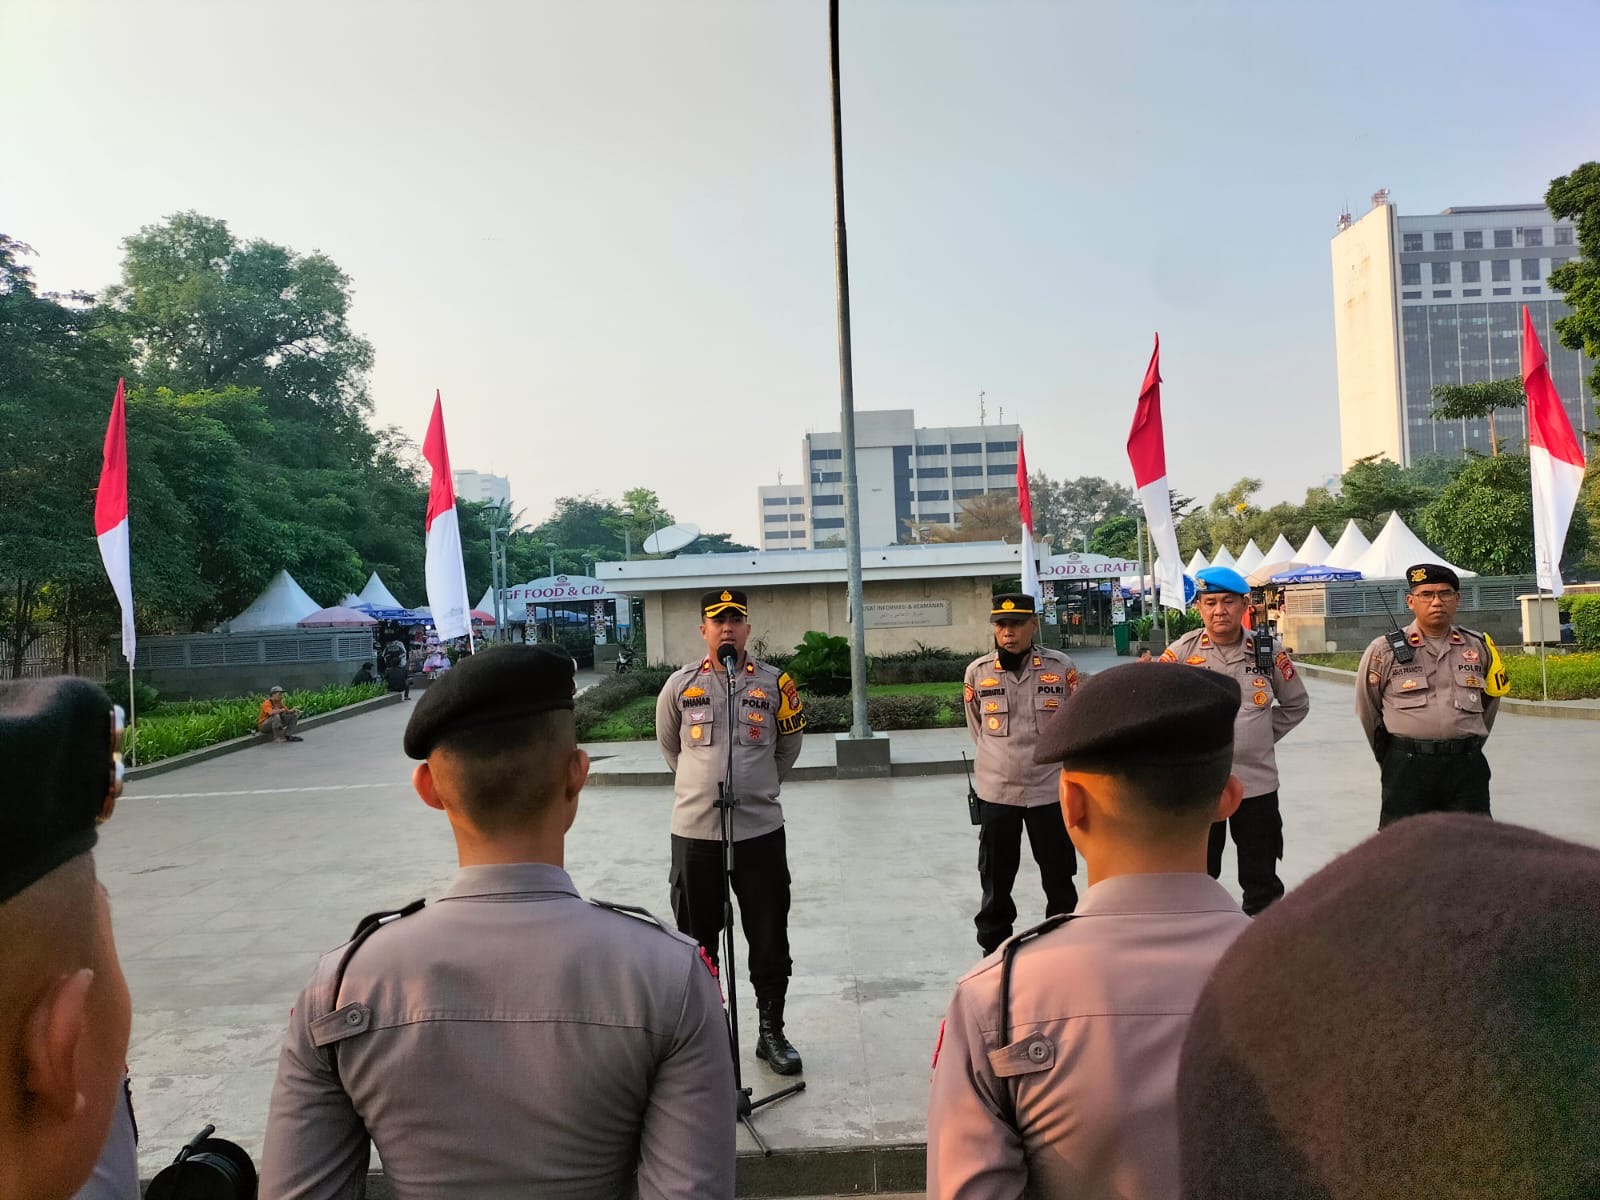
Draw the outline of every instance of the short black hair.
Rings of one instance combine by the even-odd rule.
[[[558,708],[514,716],[489,724],[461,726],[440,736],[432,751],[441,757],[455,786],[454,799],[473,823],[488,831],[502,830],[539,815],[560,794],[572,752],[577,746],[575,718],[572,709]]]
[[[1106,776],[1116,781],[1121,798],[1138,806],[1138,815],[1149,817],[1154,825],[1214,819],[1218,799],[1222,794],[1232,770],[1233,755],[1230,747],[1205,757],[1188,760],[1180,769],[1164,761],[1128,757],[1064,763],[1065,770]]]

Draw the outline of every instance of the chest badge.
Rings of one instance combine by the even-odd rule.
[[[998,686],[998,680],[993,677],[988,677],[981,680],[979,686],[984,687],[989,687]]]
[[[1060,701],[1054,697],[1045,699],[1042,703],[1043,709],[1052,710],[1058,708]]]
[[[1001,722],[998,716],[992,716],[988,718],[987,727],[992,730],[997,730],[1000,728]]]
[[[1401,690],[1414,690],[1418,685],[1418,681],[1413,678],[1408,678],[1402,681],[1401,686]]]
[[[1055,684],[1061,682],[1061,675],[1053,673],[1042,673],[1039,677],[1039,682],[1047,684]]]
[[[1253,686],[1259,689],[1268,687],[1268,680],[1263,677],[1258,677],[1253,679]]]
[[[758,687],[753,687],[748,690],[747,695],[752,699],[763,700],[768,698],[768,694],[762,689]]]
[[[749,730],[749,738],[752,743],[761,741],[762,730],[758,727],[751,727]]]
[[[702,740],[704,736],[704,727],[698,724],[691,727],[690,736],[692,740]]]
[[[1254,693],[1253,700],[1254,705],[1258,707],[1265,707],[1269,702],[1270,698],[1268,693],[1264,691],[1258,691]]]
[[[999,712],[999,707],[998,702],[991,700],[985,703],[984,708],[986,712]]]
[[[1190,656],[1185,660],[1187,664],[1191,665],[1202,666],[1208,662],[1207,656],[1197,654]]]
[[[761,724],[765,722],[766,718],[764,714],[759,711],[754,710],[750,710],[745,713],[746,720],[754,724]]]
[[[1464,662],[1471,663],[1476,663],[1481,659],[1478,651],[1469,649],[1462,652],[1461,657]]]
[[[704,697],[706,693],[705,689],[695,686],[691,686],[685,690],[682,694],[684,698],[695,698]]]

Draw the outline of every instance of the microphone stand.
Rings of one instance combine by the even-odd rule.
[[[735,705],[737,654],[718,658],[723,663],[727,689],[727,713],[725,777],[719,788],[715,807],[719,810],[723,872],[723,970],[725,974],[730,1040],[735,1079],[737,1116],[765,1158],[773,1153],[755,1127],[752,1116],[754,1110],[805,1090],[807,1084],[803,1080],[758,1099],[752,1099],[752,1088],[743,1086],[737,1007],[732,877],[734,861],[733,814],[738,802],[734,787],[734,743],[738,725]]]

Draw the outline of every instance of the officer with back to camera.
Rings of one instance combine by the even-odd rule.
[[[260,1194],[278,1199],[360,1194],[372,1140],[396,1197],[731,1197],[733,1189],[736,1101],[727,1025],[716,980],[692,941],[640,914],[581,899],[564,867],[564,845],[590,765],[575,735],[573,660],[557,647],[516,645],[480,651],[434,682],[413,709],[403,744],[417,765],[412,783],[425,804],[445,813],[455,838],[461,869],[440,901],[366,919],[350,943],[326,956],[295,1006],[282,1050],[266,1131]]]
[[[728,765],[729,677],[721,656],[732,654],[732,704],[734,713],[733,782],[738,803],[733,811],[732,836],[735,843],[731,879],[748,948],[750,983],[757,999],[759,1028],[755,1054],[779,1075],[800,1073],[803,1059],[784,1033],[786,991],[792,971],[788,937],[790,884],[783,811],[778,799],[781,782],[800,755],[805,721],[799,692],[788,674],[745,653],[751,630],[747,595],[739,589],[720,588],[702,595],[700,632],[707,655],[672,675],[659,695],[656,712],[657,739],[675,780],[669,882],[678,929],[696,938],[711,961],[716,962],[723,923],[723,869],[720,813],[716,804]]]
[[[1249,605],[1250,585],[1236,570],[1224,566],[1205,568],[1196,573],[1196,604],[1205,626],[1180,636],[1161,654],[1161,662],[1186,664],[1229,675],[1241,685],[1241,702],[1236,723],[1233,771],[1246,793],[1230,820],[1213,825],[1208,853],[1208,871],[1218,879],[1230,828],[1236,848],[1244,911],[1254,917],[1285,893],[1276,865],[1283,855],[1283,832],[1275,744],[1308,716],[1310,697],[1286,650],[1258,642],[1271,634],[1245,630],[1242,622]]]
[[[1062,652],[1035,644],[1038,622],[1034,597],[1020,592],[994,596],[990,620],[996,648],[967,666],[963,694],[967,726],[975,744],[976,791],[981,798],[978,867],[983,896],[975,920],[977,939],[984,954],[992,953],[1012,932],[1016,911],[1011,892],[1020,863],[1021,841],[1024,828],[1046,892],[1046,916],[1072,911],[1078,898],[1073,879],[1077,862],[1063,822],[1056,787],[1057,769],[1051,764],[1037,764],[1032,757],[1043,727],[1079,684],[1074,660]]]

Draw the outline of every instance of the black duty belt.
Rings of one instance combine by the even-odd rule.
[[[1480,749],[1486,740],[1477,736],[1458,739],[1440,740],[1422,740],[1395,735],[1394,740],[1397,745],[1409,753],[1427,756],[1461,756],[1470,754]]]

